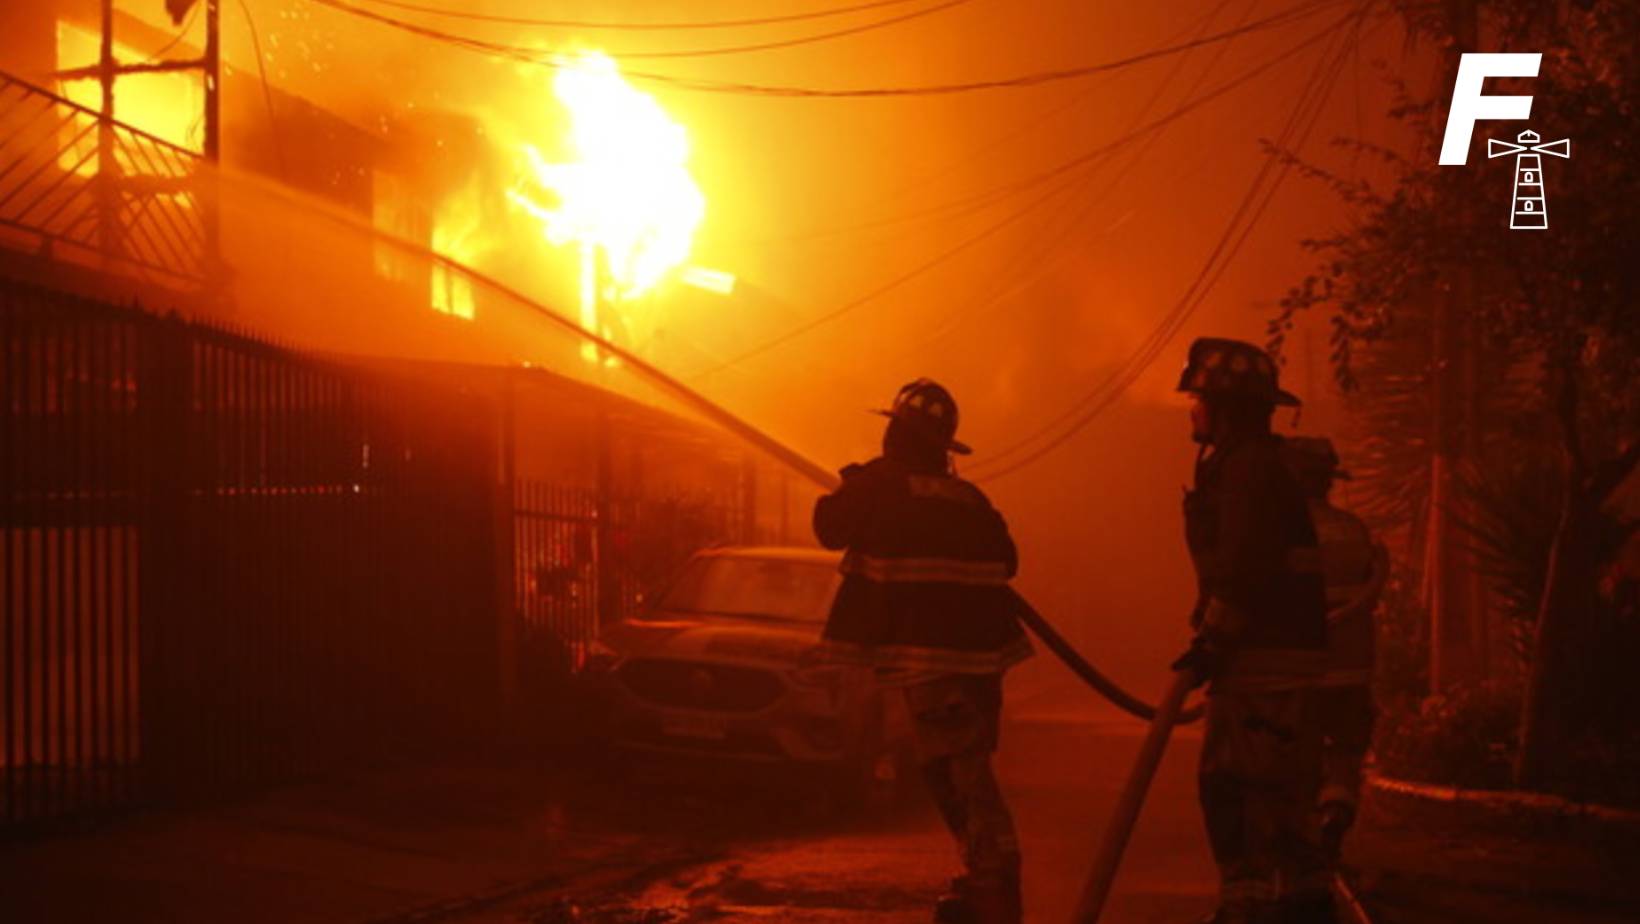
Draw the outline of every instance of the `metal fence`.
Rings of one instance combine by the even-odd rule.
[[[15,833],[138,803],[195,798],[365,763],[461,753],[540,738],[551,717],[576,714],[569,684],[604,621],[622,617],[652,598],[696,548],[774,536],[758,526],[759,480],[744,451],[671,416],[537,371],[326,362],[224,330],[0,280],[0,833]],[[787,512],[770,510],[764,521],[784,524]]]
[[[7,828],[156,797],[216,791],[372,759],[470,743],[494,725],[497,586],[493,542],[494,408],[469,396],[327,365],[232,334],[33,290],[0,286],[0,511],[0,672],[3,731],[0,821]]]
[[[110,260],[135,271],[140,278],[174,287],[192,287],[204,279],[209,236],[198,188],[199,154],[112,120],[36,85],[0,72],[0,229],[30,241],[38,251],[55,259],[99,265]]]
[[[597,631],[600,608],[600,575],[605,564],[603,551],[608,539],[601,528],[604,509],[596,492],[523,479],[514,484],[514,594],[522,661],[529,670],[552,678],[566,676],[580,666]]]

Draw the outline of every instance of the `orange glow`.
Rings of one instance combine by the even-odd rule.
[[[475,188],[470,188],[448,198],[434,214],[431,236],[431,247],[437,253],[463,265],[473,264],[481,251],[480,234],[483,223],[482,204]],[[475,318],[476,310],[472,281],[467,275],[452,270],[442,263],[434,263],[431,268],[431,305],[434,310],[469,320]]]
[[[201,150],[204,92],[200,75],[188,73],[151,73],[120,76],[115,83],[115,119],[166,141],[196,152]],[[61,20],[57,21],[57,67],[63,69],[96,65],[100,55],[100,38],[96,32]],[[95,79],[59,80],[59,92],[69,100],[98,112],[102,104],[101,84]],[[97,165],[93,155],[75,169],[75,163],[96,149],[95,133],[87,135],[59,159],[63,167],[88,176],[96,173]],[[116,42],[113,51],[117,60],[129,62],[144,60],[145,56],[133,48]],[[142,174],[152,169],[121,155],[120,167],[126,174]]]
[[[573,243],[597,251],[607,273],[608,292],[596,293],[613,302],[644,295],[688,258],[695,230],[704,217],[705,199],[687,167],[689,148],[687,133],[651,96],[632,87],[620,75],[614,59],[599,52],[579,54],[557,71],[553,85],[555,96],[570,116],[569,162],[549,162],[534,145],[522,145],[529,172],[509,194],[510,200],[540,221],[544,237],[555,246]]]

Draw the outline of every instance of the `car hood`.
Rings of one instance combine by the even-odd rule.
[[[649,619],[622,621],[606,628],[601,637],[602,642],[621,657],[660,657],[697,660],[750,662],[773,666],[795,666],[820,644],[821,627],[817,625],[783,625],[736,621],[675,614],[660,613]]]

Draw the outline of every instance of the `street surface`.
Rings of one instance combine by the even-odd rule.
[[[295,787],[240,803],[116,819],[100,830],[13,845],[0,852],[0,916],[5,922],[374,922],[378,924],[670,924],[759,922],[901,924],[928,921],[932,901],[957,865],[949,839],[920,798],[898,810],[847,814],[806,787],[763,776],[685,773],[654,763],[622,771],[553,763],[531,768],[396,771]],[[1466,827],[1376,812],[1353,849],[1359,883],[1380,924],[1559,924],[1632,924],[1640,919],[1640,874],[1634,840],[1610,842],[1575,832],[1529,831],[1515,822]],[[1066,922],[1098,838],[1139,741],[1141,724],[1113,712],[1053,712],[1024,704],[1006,720],[999,769],[1015,809],[1026,858],[1027,921]],[[1215,876],[1197,818],[1192,773],[1199,737],[1188,728],[1176,736],[1140,822],[1105,920],[1110,924],[1189,924],[1211,911]]]
[[[463,920],[541,924],[679,924],[704,921],[897,924],[928,921],[930,906],[956,862],[951,844],[932,812],[920,801],[885,817],[838,819],[823,808],[736,783],[651,807],[667,776],[658,768],[626,780],[651,780],[627,791],[634,812],[666,838],[692,835],[690,843],[713,858],[668,871],[645,883],[608,890],[558,890],[549,896],[529,896]],[[1417,831],[1417,820],[1374,811],[1351,853],[1371,867],[1356,876],[1378,924],[1455,924],[1465,922],[1612,924],[1640,920],[1640,885],[1636,885],[1633,846],[1516,839],[1511,831]],[[1068,922],[1090,858],[1144,731],[1140,723],[1112,711],[1090,716],[1029,712],[1006,725],[999,769],[1015,810],[1026,859],[1027,921]],[[1104,919],[1111,924],[1182,924],[1199,920],[1213,909],[1216,877],[1200,826],[1194,790],[1194,766],[1200,738],[1195,728],[1178,731],[1156,780]]]

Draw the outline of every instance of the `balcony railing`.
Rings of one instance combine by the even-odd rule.
[[[200,195],[200,155],[102,115],[43,88],[0,72],[0,240],[14,248],[30,248],[47,257],[132,275],[173,288],[195,289],[205,281],[211,237]]]

